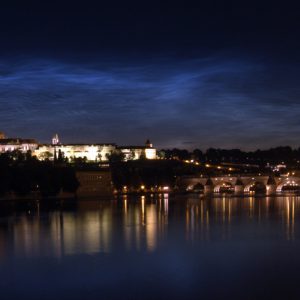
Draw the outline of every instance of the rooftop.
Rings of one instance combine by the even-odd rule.
[[[58,147],[62,146],[60,147],[73,146],[116,146],[116,144],[114,143],[92,143],[94,144],[90,143],[89,144],[81,143],[71,143],[63,144],[59,143],[61,144],[39,144],[39,146],[47,146]]]
[[[29,139],[13,138],[3,138],[1,139],[0,140],[0,144],[30,144],[37,144],[36,140],[34,139]]]

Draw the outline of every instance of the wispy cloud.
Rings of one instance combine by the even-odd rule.
[[[112,62],[108,63],[83,64],[69,63],[47,59],[41,60],[30,59],[26,60],[0,63],[0,128],[11,135],[36,137],[44,142],[55,132],[60,133],[64,141],[75,141],[96,142],[115,141],[119,143],[142,143],[146,137],[152,138],[160,146],[187,146],[186,141],[192,146],[205,148],[209,146],[253,148],[259,146],[264,147],[282,143],[298,145],[300,101],[300,89],[295,81],[290,79],[300,75],[298,69],[290,66],[271,67],[267,64],[249,59],[239,59],[224,57],[208,57],[210,58],[177,61],[165,60],[137,64]]]

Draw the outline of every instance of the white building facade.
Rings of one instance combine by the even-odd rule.
[[[10,139],[4,138],[2,139],[0,139],[0,152],[8,152],[15,151],[17,150],[22,152],[25,153],[28,151],[32,151],[33,152],[37,149],[38,145],[36,141],[32,139],[8,138]]]
[[[75,158],[83,158],[89,161],[99,162],[103,161],[107,161],[107,156],[116,150],[116,145],[112,144],[57,144],[55,145],[40,145],[34,152],[34,154],[38,159],[43,160],[47,158],[51,160],[55,157],[55,152],[57,156],[60,151],[65,158],[69,159],[70,161]]]
[[[13,151],[18,150],[24,153],[30,150],[39,160],[43,160],[47,159],[52,160],[60,154],[65,158],[71,161],[75,159],[81,158],[91,162],[104,162],[108,161],[108,157],[113,153],[124,153],[124,161],[130,160],[134,160],[143,158],[148,159],[157,159],[157,154],[156,150],[148,139],[145,146],[130,146],[118,147],[115,143],[99,144],[61,144],[57,133],[52,139],[52,144],[39,144],[33,139],[5,138],[4,134],[0,131],[0,152]]]

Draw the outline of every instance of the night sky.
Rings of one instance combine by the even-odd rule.
[[[237,1],[206,1],[211,4],[190,5],[186,0],[176,5],[173,1],[164,1],[164,5],[150,1],[139,1],[140,5],[129,1],[98,1],[98,6],[87,0],[78,5],[73,2],[56,3],[51,1],[40,1],[39,6],[24,0],[22,5],[7,0],[7,5],[0,4],[0,130],[13,137],[34,138],[41,142],[49,142],[54,133],[58,133],[63,143],[80,142],[95,143],[114,142],[118,144],[143,144],[148,137],[158,147],[200,148],[204,150],[209,147],[252,149],[284,145],[300,147],[300,7],[291,6],[285,1],[279,6],[273,2]]]

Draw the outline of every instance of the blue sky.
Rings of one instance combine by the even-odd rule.
[[[16,5],[11,1],[0,5],[0,129],[9,136],[32,137],[42,142],[50,141],[52,135],[58,132],[63,142],[115,142],[119,144],[142,144],[149,137],[157,147],[204,148],[211,147],[253,149],[283,145],[300,146],[300,92],[299,88],[300,68],[299,50],[300,44],[300,7],[253,1],[247,5],[238,1],[214,1],[193,5],[162,2],[117,3],[79,4],[68,5],[63,2],[39,5],[28,2]]]
[[[297,68],[286,65],[276,66],[267,64],[261,59],[245,58],[241,59],[224,55],[216,55],[199,58],[176,60],[165,58],[158,58],[150,61],[134,62],[110,59],[99,60],[95,63],[67,62],[55,59],[27,58],[1,63],[0,87],[1,111],[0,128],[10,136],[33,137],[43,142],[49,141],[52,135],[57,132],[63,142],[116,142],[120,144],[138,144],[149,138],[160,147],[180,147],[191,148],[224,147],[229,148],[241,145],[246,149],[287,144],[298,146],[299,128],[300,89],[296,82],[290,81],[290,73],[300,75]]]

